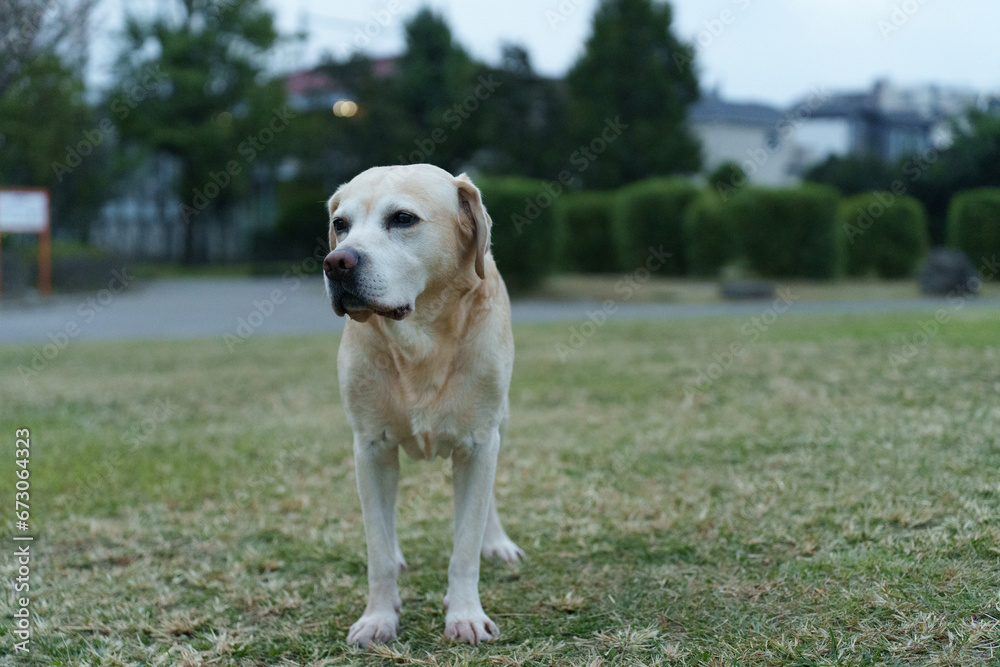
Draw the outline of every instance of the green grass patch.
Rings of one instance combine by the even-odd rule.
[[[13,480],[13,429],[31,428],[32,521],[37,534],[31,584],[35,624],[31,658],[16,664],[407,665],[994,665],[1000,645],[1000,482],[1000,338],[1000,313],[962,308],[924,339],[934,312],[886,315],[781,316],[751,340],[742,327],[751,319],[609,322],[561,362],[557,344],[568,344],[570,323],[518,326],[510,431],[501,454],[496,495],[509,533],[529,554],[521,565],[484,564],[481,587],[484,607],[502,628],[499,641],[479,647],[454,646],[442,639],[452,513],[449,464],[404,462],[399,497],[401,545],[411,568],[401,576],[401,641],[367,651],[347,647],[343,637],[363,609],[366,593],[364,536],[351,456],[351,436],[340,402],[335,371],[336,337],[253,338],[231,355],[221,340],[72,344],[29,384],[16,370],[31,359],[32,347],[0,347],[0,407],[5,445],[0,479]],[[3,594],[0,656],[10,655],[13,593]],[[9,582],[15,567],[7,557],[0,573]],[[726,352],[734,342],[744,350],[727,362]],[[693,379],[703,374],[710,380],[691,391]]]

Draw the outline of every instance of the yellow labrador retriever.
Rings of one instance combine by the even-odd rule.
[[[344,407],[353,432],[356,472],[367,542],[369,594],[366,610],[348,632],[348,641],[363,646],[396,638],[401,605],[396,577],[405,564],[396,533],[396,501],[399,447],[414,459],[452,458],[455,502],[454,550],[449,565],[445,637],[475,644],[497,638],[500,630],[482,609],[478,587],[481,555],[516,562],[525,553],[507,537],[499,521],[493,490],[497,456],[509,413],[508,393],[514,352],[508,294],[490,253],[490,220],[478,190],[465,174],[456,177],[437,167],[422,164],[369,169],[338,189],[329,201],[331,251],[323,262],[327,288],[335,313],[348,316],[338,354],[338,375]]]

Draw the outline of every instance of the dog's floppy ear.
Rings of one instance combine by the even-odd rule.
[[[460,222],[471,232],[476,244],[475,269],[477,274],[481,279],[485,279],[485,256],[490,247],[490,232],[492,221],[483,204],[480,192],[465,173],[458,175],[455,179],[458,191]]]
[[[333,228],[333,214],[339,205],[341,193],[343,186],[340,186],[327,202],[327,210],[329,218],[329,226],[328,231],[330,251],[334,250],[337,244],[337,239],[336,234]]]

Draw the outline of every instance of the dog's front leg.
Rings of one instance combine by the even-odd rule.
[[[395,527],[395,504],[399,473],[398,448],[381,441],[366,441],[355,435],[354,449],[357,483],[361,503],[367,543],[369,595],[366,608],[360,619],[352,625],[348,634],[348,641],[365,647],[373,641],[382,642],[396,639],[401,601],[398,593],[397,580],[400,565]]]
[[[498,626],[483,612],[479,594],[480,553],[487,520],[489,513],[500,441],[499,431],[494,430],[483,442],[474,441],[469,446],[456,448],[452,454],[455,504],[455,530],[453,554],[449,566],[449,584],[445,602],[447,610],[445,636],[450,639],[463,641],[473,644],[494,639],[499,636]]]

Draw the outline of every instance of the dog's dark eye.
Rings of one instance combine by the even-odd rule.
[[[394,227],[406,227],[411,226],[420,220],[414,215],[404,211],[398,211],[389,217],[389,226]]]
[[[346,221],[342,218],[337,218],[333,219],[332,224],[335,231],[338,234],[346,232],[348,228]]]

